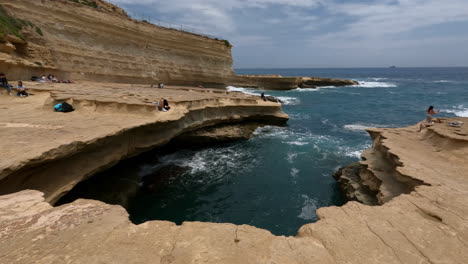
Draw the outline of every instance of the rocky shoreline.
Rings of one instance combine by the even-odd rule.
[[[50,84],[28,83],[35,95],[26,99],[20,98],[0,97],[5,110],[0,113],[0,134],[2,138],[0,158],[0,193],[5,194],[26,189],[34,189],[44,192],[46,200],[52,204],[79,182],[96,173],[112,166],[122,159],[131,157],[165,144],[178,137],[188,140],[226,141],[249,137],[259,125],[282,125],[288,120],[288,116],[282,111],[280,103],[264,101],[259,97],[221,90],[214,90],[183,87],[169,87],[161,89],[120,84]],[[57,113],[53,111],[53,105],[66,101],[77,109],[71,113]],[[171,110],[167,112],[158,111],[154,103],[163,97],[170,102]]]
[[[463,263],[468,257],[466,246],[468,238],[467,184],[468,127],[451,127],[446,124],[453,119],[444,120],[418,134],[417,127],[376,129],[369,130],[374,142],[372,148],[363,154],[364,161],[341,171],[341,181],[350,197],[364,203],[350,202],[341,207],[320,208],[317,212],[320,219],[317,223],[304,225],[294,237],[274,236],[268,231],[245,225],[186,222],[179,226],[165,221],[152,221],[137,225],[132,224],[123,208],[89,200],[80,200],[54,208],[44,201],[43,193],[36,191],[24,191],[0,197],[0,254],[3,263],[50,263],[64,261],[95,263],[101,262],[124,263],[132,262],[183,263],[198,261],[213,263],[255,263],[264,262],[287,263]],[[373,191],[367,194],[378,206],[366,206],[362,188]]]
[[[340,207],[327,207],[316,210],[320,221],[302,226],[295,237],[275,236],[268,231],[247,225],[189,222],[179,225],[165,221],[150,221],[138,225],[132,224],[124,207],[81,199],[55,207],[51,206],[79,183],[119,162],[164,145],[175,139],[181,144],[222,142],[249,138],[256,127],[264,125],[283,125],[288,119],[279,102],[264,101],[260,97],[218,89],[194,88],[194,86],[223,87],[229,85],[277,90],[356,85],[356,81],[323,78],[268,76],[236,76],[232,68],[231,47],[223,41],[160,27],[132,19],[119,8],[99,0],[100,7],[94,8],[79,1],[57,0],[28,1],[24,0],[0,0],[9,15],[23,18],[22,37],[4,36],[0,44],[0,71],[7,73],[10,79],[28,79],[33,75],[52,74],[78,82],[73,84],[40,83],[24,83],[35,94],[27,98],[0,96],[0,232],[0,263],[315,263],[465,263],[468,258],[468,127],[450,127],[447,123],[466,119],[446,119],[418,133],[416,126],[402,128],[368,129],[374,145],[362,154],[362,161],[340,170],[335,175],[350,202]],[[52,106],[62,102],[72,103],[76,110],[71,113],[55,113]],[[158,111],[154,102],[163,98],[169,101],[171,108],[168,112]],[[151,88],[149,83],[168,83],[165,89]]]

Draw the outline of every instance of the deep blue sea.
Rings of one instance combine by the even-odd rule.
[[[179,223],[186,221],[203,221],[253,225],[279,235],[295,235],[300,226],[317,220],[316,209],[325,206],[340,205],[344,202],[332,174],[339,168],[358,161],[362,151],[370,146],[371,140],[364,130],[369,127],[400,127],[414,124],[425,118],[425,111],[430,104],[441,110],[440,116],[468,116],[468,68],[383,68],[363,69],[240,69],[235,72],[239,74],[280,74],[284,76],[314,76],[360,80],[361,85],[345,87],[326,87],[318,89],[299,89],[288,91],[262,91],[230,86],[230,90],[256,94],[264,93],[278,97],[285,102],[284,110],[291,117],[287,127],[266,127],[258,129],[251,140],[194,150],[181,150],[167,154],[155,152],[153,161],[146,159],[122,163],[102,175],[112,176],[112,181],[137,185],[136,179],[152,173],[163,165],[174,164],[187,168],[187,170],[162,182],[163,186],[156,192],[139,191],[126,198],[127,209],[136,224],[149,220],[167,220]],[[80,195],[96,199],[96,195]],[[117,192],[115,188],[110,188],[108,192]]]

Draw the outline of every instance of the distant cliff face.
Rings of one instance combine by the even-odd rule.
[[[182,85],[197,85],[220,86],[226,84],[226,79],[233,76],[231,48],[222,41],[211,39],[196,35],[159,27],[128,18],[123,10],[103,1],[44,0],[40,1],[20,0],[0,0],[0,3],[6,11],[14,17],[26,21],[21,33],[21,37],[11,35],[0,42],[0,72],[6,72],[11,79],[28,79],[33,75],[54,74],[63,79],[146,83],[161,82]]]

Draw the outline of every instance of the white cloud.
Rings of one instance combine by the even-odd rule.
[[[464,0],[400,0],[394,3],[388,1],[376,4],[334,4],[330,10],[337,15],[345,15],[353,17],[356,21],[348,25],[345,32],[354,36],[379,36],[407,32],[424,27],[448,22],[463,21],[468,21],[468,1]]]
[[[154,12],[170,14],[175,18],[173,22],[197,28],[201,30],[209,30],[214,34],[228,34],[237,31],[237,23],[242,23],[242,21],[236,21],[236,18],[232,16],[232,11],[236,10],[240,10],[248,8],[256,8],[265,9],[271,6],[288,6],[296,8],[312,8],[324,3],[324,0],[225,0],[221,1],[217,0],[173,0],[169,1],[149,0],[141,0],[137,2],[133,0],[111,0],[113,4],[130,6],[132,5],[145,6],[146,8],[142,15],[150,16]],[[275,21],[274,19],[269,21]]]
[[[452,47],[466,38],[462,31],[448,36],[439,30],[435,35],[412,35],[432,26],[452,22],[468,21],[468,0],[379,0],[360,2],[354,1],[320,0],[138,0],[110,0],[115,4],[143,12],[147,15],[154,15],[153,19],[166,19],[171,22],[195,28],[202,32],[229,39],[234,45],[245,51],[250,47],[269,47],[276,56],[287,56],[283,54],[291,54],[291,42],[296,41],[296,47],[304,46],[303,50],[293,50],[304,53],[301,58],[308,59],[305,51],[321,49],[335,52],[337,57],[350,52],[361,58],[371,51],[376,61],[383,57],[389,48],[405,49],[418,51],[418,46],[429,53],[439,45]],[[460,47],[459,53],[467,49]],[[311,53],[309,60],[315,59]]]

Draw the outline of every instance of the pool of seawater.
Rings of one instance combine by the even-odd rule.
[[[300,89],[289,91],[260,91],[235,87],[228,89],[257,94],[264,93],[278,97],[285,102],[284,111],[289,114],[290,120],[287,127],[264,127],[257,130],[253,138],[249,140],[192,150],[184,149],[175,151],[155,150],[142,156],[125,161],[79,185],[60,202],[68,202],[80,197],[96,199],[124,205],[127,209],[133,222],[140,223],[150,220],[167,220],[176,222],[191,221],[224,222],[238,224],[247,224],[266,229],[278,235],[294,235],[302,225],[317,220],[316,209],[320,207],[343,204],[343,198],[332,175],[338,168],[358,161],[361,151],[369,147],[371,142],[364,129],[370,127],[398,127],[414,124],[425,117],[425,110],[430,104],[443,111],[442,116],[468,116],[468,68],[398,68],[394,69],[295,69],[239,70],[240,74],[281,74],[285,76],[320,76],[336,78],[348,78],[362,81],[361,85],[348,87],[312,89]],[[150,187],[142,187],[142,179],[150,179]]]

